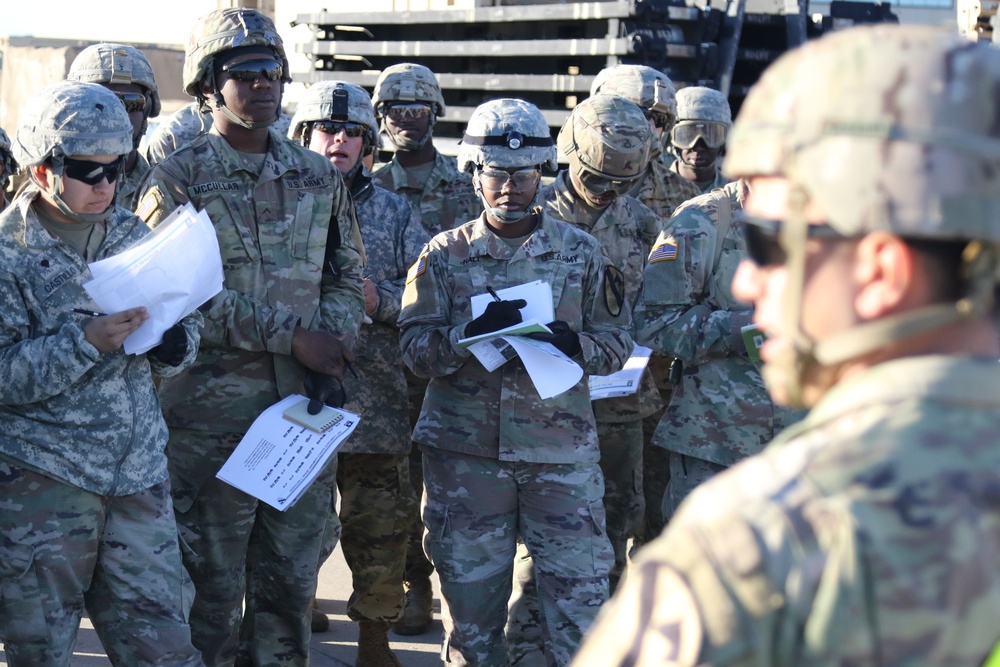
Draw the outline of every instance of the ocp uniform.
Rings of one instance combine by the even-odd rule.
[[[454,158],[437,153],[432,170],[426,182],[421,184],[411,182],[407,171],[394,156],[390,162],[378,166],[372,174],[377,185],[404,197],[417,212],[424,227],[432,235],[451,229],[477,217],[483,208],[473,188],[470,175],[459,172]]]

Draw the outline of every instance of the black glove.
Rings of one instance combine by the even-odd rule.
[[[526,307],[527,303],[524,299],[513,300],[491,301],[481,315],[468,323],[466,330],[466,337],[472,337],[488,333],[518,324],[523,320],[519,309]]]
[[[528,334],[530,338],[550,343],[566,355],[571,358],[581,351],[581,348],[578,334],[570,329],[569,325],[564,321],[557,320],[547,324],[552,333],[537,332]]]
[[[188,348],[187,335],[185,330],[181,324],[177,323],[164,332],[161,343],[148,351],[146,355],[172,367],[177,367],[182,363],[187,353]]]
[[[341,381],[331,376],[308,370],[303,383],[305,394],[310,400],[306,411],[312,415],[318,414],[325,405],[336,408],[342,408],[347,401],[346,392]]]

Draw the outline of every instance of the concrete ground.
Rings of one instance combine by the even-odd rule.
[[[351,591],[351,576],[338,547],[321,571],[318,593],[319,607],[330,616],[331,626],[328,632],[314,635],[311,644],[311,658],[310,663],[312,667],[353,667],[356,654],[357,626],[346,617],[346,604]],[[435,593],[435,621],[428,632],[423,635],[414,637],[402,637],[390,632],[390,645],[405,667],[438,667],[441,663],[439,657],[442,629],[440,619],[440,595],[436,575],[433,580]],[[71,663],[73,667],[108,667],[112,664],[106,657],[89,620],[84,618]],[[7,667],[6,655],[0,643],[0,666]]]

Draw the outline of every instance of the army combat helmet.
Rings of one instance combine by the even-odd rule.
[[[556,149],[547,124],[541,112],[534,104],[518,99],[505,98],[487,102],[477,107],[471,116],[458,150],[457,163],[460,170],[470,173],[488,166],[504,168],[546,168],[553,170],[558,168]],[[531,213],[530,208],[516,212],[490,207],[477,181],[476,191],[488,212],[494,219],[507,224],[517,222]]]
[[[441,88],[433,72],[425,66],[413,63],[401,63],[389,67],[382,71],[375,85],[372,100],[375,111],[391,141],[400,149],[411,151],[419,150],[430,140],[434,123],[437,117],[444,116],[446,108]],[[386,109],[391,106],[402,104],[424,104],[430,106],[432,113],[429,119],[428,131],[418,140],[394,133],[385,125]]]
[[[653,132],[639,107],[631,101],[616,95],[600,94],[585,100],[573,109],[558,134],[558,149],[568,159],[571,178],[586,190],[581,196],[591,195],[599,199],[626,194],[634,188],[644,175],[648,164],[653,136]]]
[[[11,141],[7,133],[0,127],[0,166],[2,166],[3,172],[0,176],[0,191],[6,190],[11,177],[16,173],[18,166],[16,161],[13,156],[12,150]]]
[[[48,193],[59,210],[71,219],[82,222],[104,222],[114,213],[115,201],[104,211],[96,214],[83,214],[72,211],[62,198],[64,161],[68,156],[118,156],[121,163],[132,148],[132,126],[125,108],[112,92],[100,85],[73,81],[63,81],[45,87],[28,100],[22,111],[23,121],[16,132],[12,147],[15,159],[23,167],[36,166],[47,162],[51,167],[53,182],[53,192]],[[119,184],[123,173],[119,170]]]
[[[358,85],[343,81],[322,81],[309,87],[300,100],[297,110],[292,118],[288,133],[290,139],[308,148],[311,133],[316,122],[329,121],[354,123],[365,127],[363,142],[363,155],[370,155],[380,144],[379,128],[371,100],[366,91]],[[350,173],[345,175],[347,181],[362,167],[362,161],[358,160]]]
[[[696,86],[683,88],[677,92],[677,116],[676,121],[670,132],[670,140],[675,149],[692,149],[699,139],[702,139],[709,148],[719,148],[726,143],[728,132],[732,124],[731,110],[727,98],[719,91],[707,87]]]
[[[149,118],[159,116],[161,105],[152,67],[143,53],[132,46],[114,43],[101,43],[87,47],[74,59],[66,78],[70,80],[103,84],[134,84],[143,89],[142,97],[133,99],[133,94],[116,93],[128,112],[143,111],[143,124],[133,138],[133,149],[137,148],[146,130]]]
[[[289,67],[282,40],[273,23],[267,16],[253,9],[241,8],[228,8],[215,11],[200,17],[192,28],[186,49],[183,73],[184,90],[199,101],[202,112],[209,112],[214,108],[220,109],[231,121],[249,129],[258,129],[270,126],[280,115],[280,104],[273,120],[257,122],[248,121],[239,117],[226,107],[224,99],[215,82],[217,70],[224,60],[242,52],[259,53],[264,57],[274,57],[281,65],[280,81],[284,83],[290,82]],[[200,84],[204,82],[211,86],[215,91],[210,101],[202,94]]]
[[[1000,51],[990,45],[971,43],[936,27],[878,25],[839,31],[786,54],[767,70],[745,100],[730,139],[724,170],[731,177],[780,176],[790,180],[789,216],[774,233],[784,251],[789,280],[786,328],[795,335],[793,357],[781,363],[792,370],[787,379],[764,370],[765,379],[784,382],[793,398],[801,393],[801,375],[810,364],[834,365],[921,332],[994,311],[994,291],[1000,278],[1000,112],[995,92],[1000,88]],[[837,336],[812,341],[799,324],[804,275],[806,236],[804,206],[814,200],[828,217],[827,225],[843,237],[853,238],[883,230],[910,241],[924,241],[936,246],[950,241],[965,246],[960,263],[965,296],[954,301],[859,325]]]
[[[590,95],[594,96],[603,93],[617,95],[633,102],[643,110],[648,119],[652,120],[658,128],[669,130],[677,116],[676,87],[665,73],[648,66],[623,64],[605,68],[598,73],[591,85]]]

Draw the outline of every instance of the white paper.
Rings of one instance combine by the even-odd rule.
[[[288,397],[268,408],[254,422],[232,454],[216,475],[220,479],[283,512],[293,505],[309,487],[341,445],[354,430],[360,420],[358,415],[339,409],[345,419],[321,434],[283,419],[283,411],[306,398],[296,394]]]
[[[151,234],[131,248],[115,256],[90,264],[94,278],[83,286],[104,312],[109,314],[140,306],[147,307],[150,318],[124,341],[124,350],[130,354],[142,354],[160,343],[164,332],[220,291],[223,285],[223,272],[218,243],[213,225],[204,211],[196,212],[190,203],[177,209]]]
[[[547,281],[536,280],[496,291],[497,295],[502,300],[509,300],[524,299],[528,304],[520,310],[522,321],[536,320],[542,323],[547,324],[555,320],[551,286]],[[480,316],[486,309],[489,303],[495,300],[492,295],[485,293],[472,296],[470,302],[473,318]]]
[[[591,399],[595,400],[613,397],[630,395],[636,393],[640,385],[643,372],[649,361],[652,349],[635,344],[633,353],[620,371],[606,376],[590,376],[588,380],[590,389]]]

